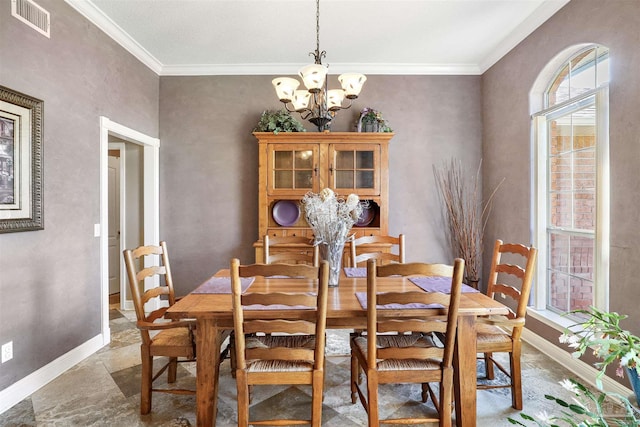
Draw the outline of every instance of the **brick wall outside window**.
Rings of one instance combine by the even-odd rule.
[[[562,230],[577,231],[595,231],[596,215],[595,187],[596,181],[595,132],[592,126],[581,127],[554,124],[551,128],[552,132],[549,150],[549,223],[548,236],[549,252],[548,269],[550,286],[548,296],[550,305],[561,311],[568,311],[587,307],[594,303],[594,273],[595,235],[576,235]]]

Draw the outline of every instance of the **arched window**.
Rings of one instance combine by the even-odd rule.
[[[540,249],[535,296],[535,308],[561,314],[592,305],[608,309],[609,185],[608,118],[609,53],[607,48],[591,44],[576,52],[559,67],[554,63],[555,71],[542,94],[542,109],[533,114],[535,158],[534,201],[533,212],[536,246]]]

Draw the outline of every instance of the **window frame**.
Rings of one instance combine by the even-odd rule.
[[[593,104],[596,110],[596,221],[594,237],[595,252],[594,257],[594,305],[607,311],[609,306],[609,255],[610,213],[609,132],[609,87],[607,83],[548,108],[532,114],[532,153],[533,157],[532,184],[532,224],[534,245],[538,248],[538,265],[536,270],[532,303],[533,313],[564,327],[575,322],[547,306],[549,286],[547,269],[549,261],[548,256],[547,227],[549,219],[548,204],[548,160],[549,138],[547,126],[550,117],[557,116],[558,112],[575,108],[585,102],[590,105],[589,98],[594,98]],[[557,72],[550,80],[542,96],[547,99],[549,90],[558,76]],[[569,62],[582,53],[584,48],[573,55],[557,69],[561,70]],[[592,45],[588,48],[600,47]]]

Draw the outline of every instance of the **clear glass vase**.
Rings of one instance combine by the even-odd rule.
[[[321,259],[329,261],[329,280],[328,287],[338,287],[342,266],[342,260],[345,242],[343,241],[337,242],[321,243],[319,248]]]

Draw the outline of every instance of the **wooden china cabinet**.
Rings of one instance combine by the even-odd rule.
[[[273,236],[304,236],[313,237],[313,232],[307,223],[300,201],[307,192],[318,192],[327,187],[332,189],[337,195],[345,197],[353,192],[367,202],[367,208],[352,231],[356,236],[388,234],[388,144],[394,133],[320,132],[283,133],[255,132],[259,147],[259,239],[254,243],[256,262],[262,262],[263,256],[262,238],[266,234]]]

